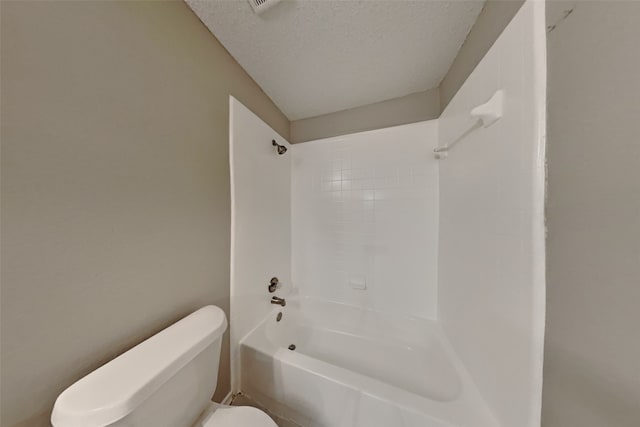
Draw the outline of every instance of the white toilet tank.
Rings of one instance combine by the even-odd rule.
[[[206,306],[172,325],[109,362],[72,385],[59,396],[55,403],[51,419],[53,427],[191,427],[209,403],[216,387],[222,338],[227,326],[227,320],[223,311],[215,306]]]

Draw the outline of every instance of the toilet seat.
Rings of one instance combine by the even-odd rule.
[[[237,407],[220,407],[208,416],[204,421],[202,427],[277,427],[277,424],[265,413],[257,408],[246,406],[239,406]]]

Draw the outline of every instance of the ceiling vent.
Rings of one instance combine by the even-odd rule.
[[[252,8],[255,13],[260,14],[269,9],[281,1],[282,0],[248,0]]]

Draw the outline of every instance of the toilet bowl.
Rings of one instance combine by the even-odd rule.
[[[177,322],[92,372],[66,389],[56,400],[51,417],[53,427],[273,427],[278,427],[266,413],[252,407],[229,407],[211,403],[211,398],[216,388],[222,338],[227,326],[227,320],[223,311],[215,306],[206,306]]]
[[[194,427],[277,427],[273,420],[266,414],[257,408],[245,406],[235,407],[221,406],[216,408],[205,416],[200,423],[196,423]]]

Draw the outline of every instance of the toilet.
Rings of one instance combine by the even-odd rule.
[[[220,308],[215,306],[206,306],[187,316],[87,375],[62,392],[56,400],[51,417],[53,427],[268,427],[278,427],[267,414],[253,407],[230,407],[213,403],[210,400],[216,388],[222,340],[227,324],[226,316]]]

